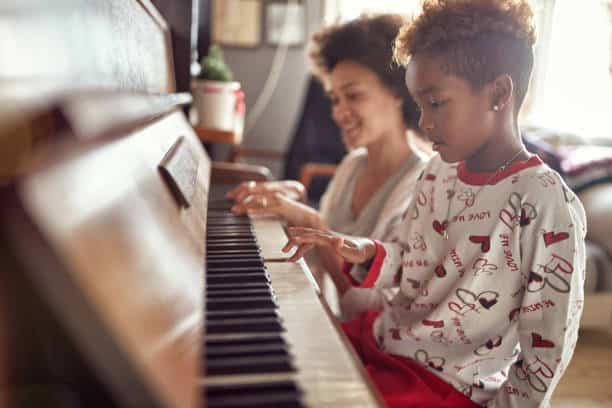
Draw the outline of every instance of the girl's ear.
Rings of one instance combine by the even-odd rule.
[[[491,84],[492,85],[491,100],[491,109],[495,111],[501,111],[510,105],[512,99],[513,93],[513,81],[511,77],[507,74],[503,74],[495,78]]]

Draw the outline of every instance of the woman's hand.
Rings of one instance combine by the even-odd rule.
[[[283,218],[289,225],[293,226],[308,227],[322,229],[327,228],[317,211],[297,201],[293,200],[282,194],[277,192],[277,193],[254,194],[246,196],[243,200],[233,206],[230,210],[236,214],[265,215],[271,215]]]
[[[289,228],[289,239],[287,243],[283,248],[283,252],[289,252],[292,248],[297,247],[296,251],[289,260],[294,262],[301,258],[304,254],[315,247],[327,248],[338,256],[351,263],[358,264],[367,262],[375,256],[376,252],[375,244],[372,240],[367,238],[351,237],[330,231],[299,227]]]
[[[250,195],[269,195],[278,193],[297,201],[304,201],[306,193],[304,187],[300,182],[291,180],[285,180],[281,181],[274,181],[260,182],[250,181],[241,183],[240,185],[227,193],[227,197],[234,200],[236,203],[240,203]]]

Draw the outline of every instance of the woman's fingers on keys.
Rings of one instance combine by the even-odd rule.
[[[244,192],[252,190],[256,185],[256,182],[252,181],[246,181],[248,182],[243,182],[233,189],[229,191],[226,195],[229,198],[236,198],[239,196],[244,194]]]

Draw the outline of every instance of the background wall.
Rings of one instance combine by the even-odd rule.
[[[306,88],[309,70],[309,65],[306,54],[307,40],[302,46],[289,48],[285,58],[277,85],[263,113],[250,132],[244,136],[243,146],[247,147],[285,152],[290,142],[290,138],[299,116]],[[266,80],[271,70],[273,58],[278,48],[265,44],[263,31],[261,45],[251,49],[247,48],[223,47],[227,63],[232,67],[235,76],[241,83],[246,96],[247,118],[252,111],[253,106],[263,89]],[[311,33],[319,28],[323,20],[323,0],[305,0],[307,39]],[[277,177],[282,176],[282,163],[277,160],[245,159],[249,162],[267,165]],[[215,152],[216,157],[222,158],[228,149],[216,147]],[[262,28],[265,27],[265,17],[262,21]]]

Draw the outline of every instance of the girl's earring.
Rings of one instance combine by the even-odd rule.
[[[497,112],[499,111],[499,107],[497,104],[493,106],[493,111]]]

